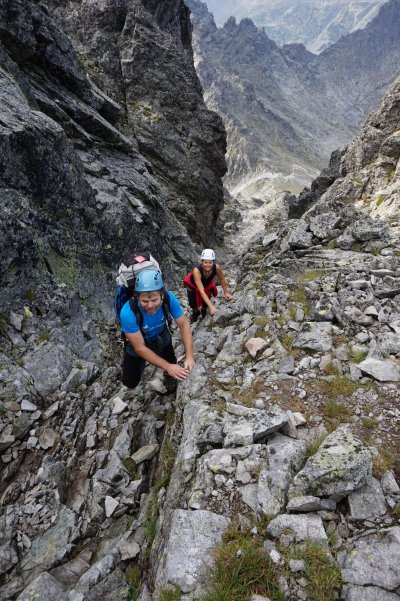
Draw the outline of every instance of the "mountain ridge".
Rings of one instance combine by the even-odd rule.
[[[251,18],[257,26],[264,27],[267,34],[279,45],[291,43],[303,43],[313,54],[318,54],[333,44],[341,37],[358,29],[363,29],[377,14],[380,8],[386,0],[363,2],[329,1],[311,1],[299,3],[292,0],[278,0],[267,4],[259,0],[248,2],[237,0],[226,6],[217,0],[207,0],[208,9],[215,15],[218,26],[222,26],[230,16],[234,16],[239,20],[246,17]]]
[[[279,186],[290,190],[291,182],[305,183],[315,177],[333,151],[355,136],[369,112],[376,107],[384,91],[398,73],[400,57],[400,0],[391,0],[381,8],[379,15],[363,30],[348,35],[317,57],[298,44],[279,47],[248,19],[238,23],[231,17],[220,30],[210,17],[205,4],[195,0],[187,0],[193,14],[194,32],[195,64],[203,84],[207,104],[222,115],[228,131],[228,173],[226,180],[229,189],[237,191],[241,188],[248,195],[255,193],[259,196],[266,192],[270,181],[281,174]]]

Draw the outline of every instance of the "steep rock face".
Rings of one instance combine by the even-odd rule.
[[[212,216],[218,215],[219,205],[216,199],[222,186],[200,152],[196,156],[199,174],[205,171],[212,194],[202,197],[196,214],[196,191],[190,204],[188,197],[172,192],[154,177],[151,163],[142,156],[135,136],[122,134],[120,126],[125,111],[116,101],[109,98],[91,82],[70,41],[42,7],[27,0],[12,2],[1,0],[0,5],[0,90],[1,98],[0,158],[1,339],[2,359],[0,373],[2,398],[11,399],[38,394],[44,396],[61,386],[77,361],[89,362],[87,376],[93,373],[94,363],[99,363],[109,342],[101,340],[104,319],[112,314],[113,272],[124,254],[133,248],[151,248],[163,266],[167,280],[180,279],[179,266],[191,262],[195,252],[183,222],[196,219],[196,237],[205,243],[213,240]],[[182,207],[182,223],[169,209],[170,197],[178,199]],[[174,28],[173,16],[167,12],[168,3],[159,17],[166,27]],[[208,130],[205,144],[217,149],[219,128],[213,138]],[[174,169],[183,177],[189,174],[177,159]],[[179,71],[181,65],[179,61],[169,66]],[[183,128],[178,108],[175,115]],[[199,146],[203,143],[198,125]],[[171,115],[175,99],[171,96]]]
[[[281,188],[291,189],[294,182],[304,182],[322,167],[332,151],[353,137],[368,113],[376,107],[384,91],[397,74],[400,55],[399,33],[400,11],[400,0],[393,0],[383,6],[378,16],[362,31],[356,32],[341,40],[319,56],[313,55],[300,44],[288,45],[280,48],[247,18],[238,24],[231,18],[221,30],[217,28],[205,5],[197,0],[189,0],[193,15],[196,64],[204,87],[207,103],[222,115],[228,131],[228,186],[236,191],[255,189],[254,181],[266,180],[267,186],[273,184],[277,173],[283,175],[278,182]]]
[[[319,53],[334,43],[342,36],[365,27],[370,20],[374,18],[382,5],[387,0],[375,0],[364,2],[353,2],[346,0],[327,1],[321,0],[313,0],[299,3],[294,0],[277,0],[266,3],[261,0],[254,0],[250,2],[242,0],[235,0],[227,5],[216,0],[207,0],[208,8],[214,15],[218,24],[222,26],[230,16],[234,16],[238,19],[251,18],[257,26],[264,27],[267,34],[279,45],[287,43],[302,43],[312,52]]]
[[[52,14],[68,33],[94,81],[124,108],[124,116],[119,122],[119,129],[130,138],[135,137],[141,154],[151,163],[151,172],[166,190],[167,205],[185,225],[194,239],[201,240],[206,231],[210,233],[223,203],[221,178],[226,170],[224,155],[226,149],[224,128],[219,117],[205,108],[201,88],[194,69],[191,42],[191,27],[188,10],[182,0],[155,1],[141,0],[97,3],[72,1],[61,3],[55,0],[48,0],[47,5]]]

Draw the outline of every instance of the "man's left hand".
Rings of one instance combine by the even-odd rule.
[[[233,296],[231,294],[227,292],[224,296],[227,301],[231,301],[233,298]]]

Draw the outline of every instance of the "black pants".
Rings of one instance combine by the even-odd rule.
[[[187,293],[187,294],[189,305],[193,311],[198,311],[201,309],[197,307],[196,302],[196,291],[189,289],[188,288]],[[202,307],[207,309],[207,305],[206,305],[203,300]]]
[[[131,389],[136,387],[139,383],[146,363],[144,359],[130,354],[126,348],[124,355],[122,370],[122,381],[124,385]],[[164,347],[163,351],[156,353],[169,363],[177,364],[177,359],[171,341]]]

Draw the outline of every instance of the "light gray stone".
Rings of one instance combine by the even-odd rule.
[[[302,348],[310,350],[324,352],[332,350],[332,324],[329,322],[304,322],[300,333],[292,345],[295,348]]]
[[[128,406],[121,398],[117,396],[113,399],[113,403],[112,414],[117,415],[121,414]]]
[[[66,601],[67,597],[64,586],[50,574],[47,572],[43,572],[26,587],[18,597],[16,601],[62,601]]]
[[[21,409],[22,411],[33,412],[37,411],[38,407],[33,403],[26,399],[23,399],[21,405]]]
[[[384,495],[379,481],[374,478],[372,478],[369,482],[359,489],[348,496],[348,500],[351,520],[367,520],[382,516],[386,513],[387,509]]]
[[[121,559],[122,561],[135,558],[140,552],[140,547],[136,541],[123,541],[119,546],[119,550],[121,555]]]
[[[11,569],[15,565],[18,563],[18,556],[15,549],[13,545],[8,542],[0,546],[0,572],[4,573]]]
[[[361,441],[348,431],[345,427],[341,427],[329,435],[322,444],[315,455],[309,458],[303,469],[295,477],[288,493],[290,499],[295,497],[313,495],[311,496],[328,497],[337,501],[364,485],[372,475],[372,459],[371,452],[363,445]]]
[[[224,447],[245,446],[254,443],[263,441],[267,436],[283,427],[287,423],[288,419],[286,412],[276,409],[263,409],[248,408],[231,403],[227,403],[228,416],[226,414],[223,430],[225,436]]]
[[[397,494],[400,490],[399,486],[397,483],[392,470],[388,470],[390,471],[385,472],[381,480],[381,485],[384,492],[384,493],[389,494]]]
[[[389,591],[393,591],[400,586],[400,527],[395,527],[390,529],[384,534],[381,542],[373,539],[357,541],[355,547],[348,555],[345,561],[342,573],[344,582],[361,586],[371,586],[381,587]]]
[[[111,517],[119,505],[119,503],[117,500],[110,496],[106,496],[105,499],[105,509],[106,517]]]
[[[69,552],[71,548],[71,542],[74,540],[76,533],[75,529],[77,518],[76,514],[65,506],[61,506],[57,521],[54,526],[50,527],[43,535],[38,537],[32,541],[32,545],[29,554],[24,557],[20,564],[23,571],[34,575],[44,570],[49,569],[61,561]]]
[[[284,514],[276,517],[268,524],[267,531],[273,537],[278,538],[289,529],[294,535],[296,542],[301,542],[306,540],[310,540],[322,544],[327,544],[328,541],[321,517],[313,514],[295,515]]]
[[[69,592],[68,601],[79,599],[84,600],[89,590],[111,573],[115,566],[120,560],[120,555],[118,549],[112,549],[110,552],[95,563],[81,576],[74,589]]]
[[[331,211],[328,211],[311,218],[309,226],[312,233],[321,240],[327,238],[332,231],[332,229],[336,228],[340,220],[340,215]]]
[[[15,435],[2,433],[1,435],[0,433],[0,451],[2,451],[6,449],[12,445],[15,441],[16,440]]]
[[[295,573],[306,570],[305,569],[305,561],[303,560],[299,560],[291,559],[288,564],[291,572]]]
[[[336,502],[330,499],[323,499],[318,497],[310,496],[305,496],[301,497],[292,498],[288,503],[286,509],[295,512],[309,512],[325,510],[330,511],[334,511],[336,508]]]
[[[211,560],[210,552],[221,540],[222,535],[229,524],[229,519],[217,514],[207,511],[200,510],[194,511],[187,511],[178,509],[173,512],[170,532],[164,555],[165,567],[165,577],[166,583],[180,588],[183,593],[188,593],[195,589],[201,576],[204,572],[205,566],[210,566]]]
[[[153,445],[146,445],[142,447],[131,456],[132,460],[137,464],[147,461],[153,458],[156,454],[159,448],[158,443]]]
[[[373,358],[368,358],[358,364],[358,368],[364,373],[371,376],[375,379],[382,382],[391,381],[400,381],[400,372],[397,366],[393,361],[389,360],[381,360]]]

